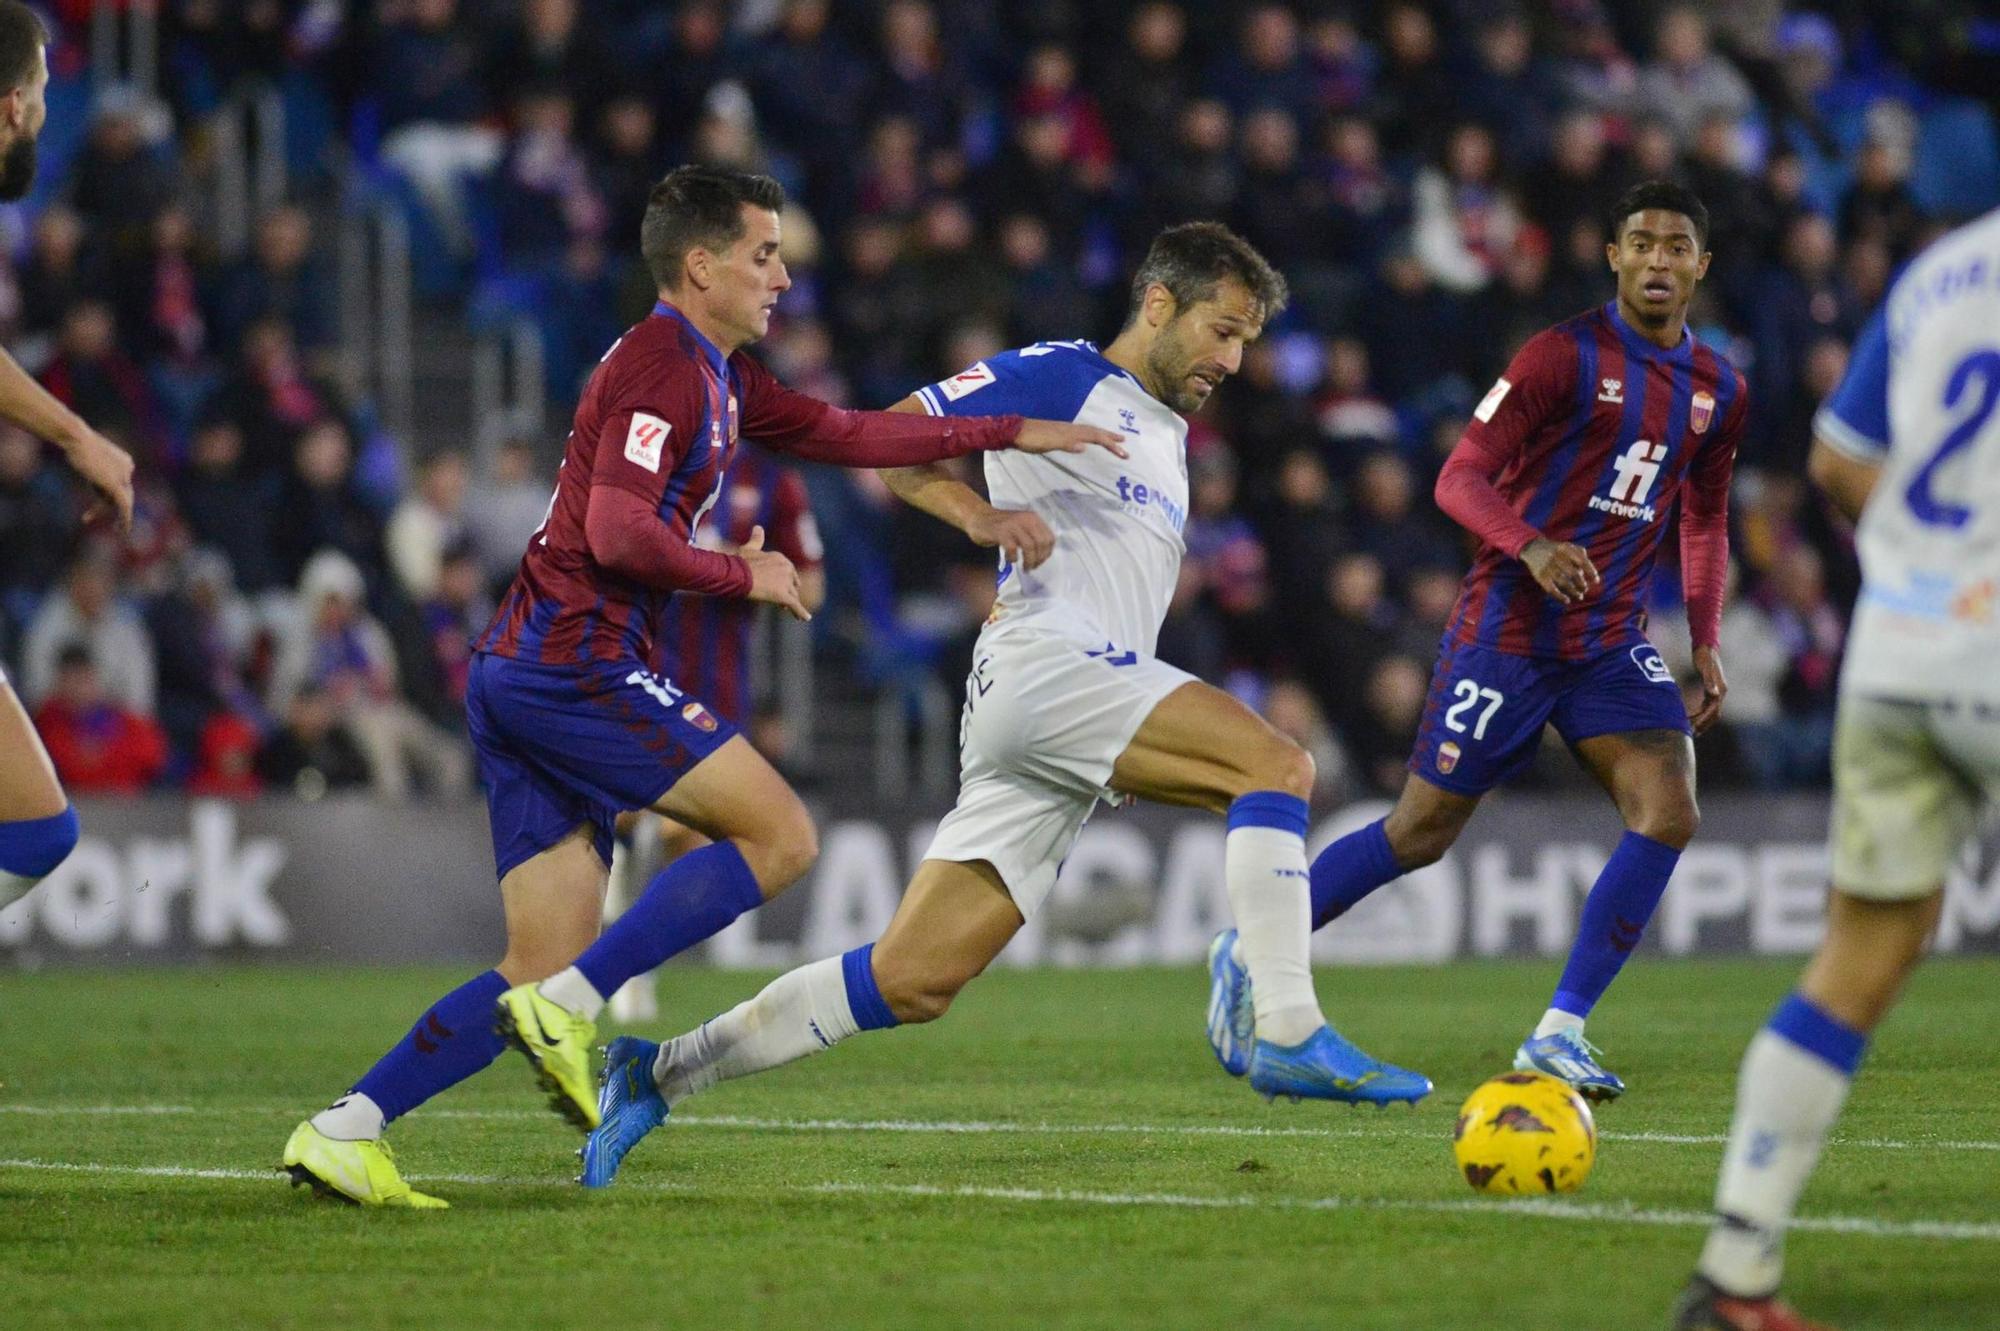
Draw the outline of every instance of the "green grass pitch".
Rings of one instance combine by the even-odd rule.
[[[274,1165],[291,1125],[344,1089],[454,973],[237,970],[0,976],[0,1324],[50,1327],[784,1327],[1483,1328],[1582,1331],[1659,1327],[1699,1243],[1742,1047],[1795,975],[1798,963],[1640,961],[1620,981],[1591,1028],[1633,1090],[1597,1116],[1605,1137],[1594,1177],[1577,1197],[1539,1211],[1476,1199],[1452,1170],[1452,1114],[1474,1083],[1504,1068],[1556,975],[1548,963],[1320,972],[1320,996],[1363,1047],[1430,1072],[1440,1090],[1415,1112],[1266,1103],[1216,1068],[1201,1033],[1206,978],[1198,969],[1084,973],[1000,971],[974,985],[941,1025],[858,1038],[836,1052],[701,1096],[634,1153],[617,1188],[596,1195],[571,1186],[577,1136],[543,1108],[517,1054],[397,1125],[390,1136],[407,1173],[454,1204],[446,1213],[365,1213],[290,1191]],[[2000,1328],[2000,963],[1952,960],[1928,965],[1881,1034],[1802,1212],[1822,1225],[1792,1238],[1790,1287],[1807,1311],[1842,1328]],[[762,977],[675,968],[661,979],[663,1019],[646,1033],[670,1034],[753,991]]]

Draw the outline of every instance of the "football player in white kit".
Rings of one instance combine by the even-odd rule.
[[[681,1099],[713,1083],[781,1065],[866,1030],[940,1018],[961,988],[989,964],[1048,896],[1061,863],[1096,803],[1142,798],[1227,812],[1225,883],[1252,983],[1257,1033],[1247,1073],[1262,1094],[1374,1103],[1423,1098],[1429,1079],[1368,1057],[1328,1027],[1312,987],[1305,842],[1312,759],[1235,699],[1152,655],[1179,572],[1188,495],[1183,414],[1198,410],[1286,300],[1284,280],[1245,242],[1218,223],[1190,223],[1161,233],[1136,274],[1127,325],[1103,352],[1086,342],[1045,343],[1002,354],[919,391],[897,408],[947,414],[1024,411],[1121,430],[1130,457],[986,460],[991,507],[946,471],[928,466],[889,474],[898,495],[1003,551],[997,604],[975,647],[962,719],[961,790],[880,941],[792,971],[746,1002],[663,1046],[624,1036],[608,1048],[600,1127],[584,1149],[586,1185],[608,1184],[624,1154]]]
[[[78,841],[80,824],[25,708],[0,668],[0,911],[26,895],[67,857]],[[133,504],[133,460],[122,448],[96,431],[33,379],[5,352],[0,350],[0,417],[39,439],[54,443],[99,496],[87,521],[109,515],[122,531],[130,526]],[[33,181],[37,138],[46,122],[47,30],[35,12],[12,0],[0,0],[0,202],[24,198]]]
[[[1838,507],[1857,520],[1863,580],[1843,667],[1836,729],[1828,932],[1801,980],[1753,1040],[1741,1066],[1735,1113],[1717,1192],[1717,1218],[1675,1317],[1679,1331],[1813,1331],[1813,1324],[1778,1300],[1784,1233],[1876,1025],[1887,1013],[1939,916],[1947,871],[2000,791],[2000,513],[2000,209],[1940,239],[1909,266],[1857,342],[1846,376],[1815,418],[1811,474]]]

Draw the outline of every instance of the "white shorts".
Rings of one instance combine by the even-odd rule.
[[[1839,703],[1833,754],[1835,792],[1831,831],[1833,885],[1842,892],[1870,900],[1889,902],[1921,899],[1944,885],[1945,876],[2000,794],[2000,706],[1896,701],[1846,694]]]
[[[1062,862],[1098,800],[1116,802],[1120,797],[1107,787],[1115,763],[1156,704],[1195,676],[1148,656],[1016,621],[988,627],[976,645],[961,726],[961,785],[957,803],[942,822],[925,858],[962,862],[985,860],[998,872],[1024,918],[1032,916],[1051,891]]]

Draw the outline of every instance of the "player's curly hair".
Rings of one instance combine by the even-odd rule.
[[[651,188],[641,226],[641,254],[657,287],[672,290],[680,285],[686,254],[698,247],[720,253],[741,238],[745,232],[741,208],[745,203],[778,213],[786,202],[783,187],[771,177],[710,166],[686,165],[672,171]]]
[[[1155,238],[1133,278],[1128,320],[1136,318],[1148,288],[1157,282],[1175,298],[1178,313],[1212,296],[1222,280],[1233,277],[1242,283],[1258,305],[1265,323],[1276,316],[1288,302],[1288,283],[1251,244],[1219,222],[1191,222],[1167,228]]]
[[[1637,183],[1625,191],[1614,204],[1608,219],[1612,243],[1616,244],[1634,213],[1651,210],[1673,212],[1687,216],[1694,228],[1697,244],[1705,250],[1709,231],[1709,214],[1698,195],[1691,189],[1676,182],[1655,179]]]
[[[9,92],[26,84],[36,68],[37,53],[49,40],[48,30],[38,14],[17,0],[0,0],[0,93]]]

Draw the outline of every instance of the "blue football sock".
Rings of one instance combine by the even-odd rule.
[[[648,972],[675,955],[708,938],[763,901],[762,891],[740,850],[727,839],[683,855],[656,875],[645,891],[573,964],[600,996],[608,997],[634,976]]]
[[[351,1089],[368,1096],[381,1111],[386,1124],[491,1064],[505,1048],[494,1028],[495,1004],[509,984],[498,972],[490,969],[455,989],[436,1002],[395,1047],[382,1057]]]
[[[1577,935],[1550,1007],[1586,1018],[1639,942],[1661,898],[1680,854],[1678,849],[1627,830],[1592,887],[1584,903]]]
[[[850,1011],[859,1030],[885,1029],[895,1027],[899,1022],[883,997],[872,971],[873,942],[841,955],[843,978]]]
[[[74,848],[79,838],[79,821],[73,805],[54,815],[36,819],[0,822],[0,909],[4,909],[23,896],[58,867]]]
[[[1310,867],[1312,927],[1318,929],[1340,916],[1372,892],[1402,875],[1386,835],[1385,820],[1378,820],[1343,837],[1325,848]]]

